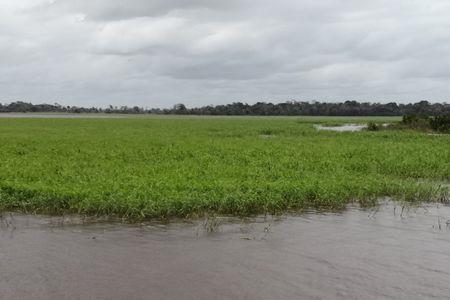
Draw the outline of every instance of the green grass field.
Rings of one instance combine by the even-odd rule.
[[[132,219],[194,216],[209,213],[244,215],[256,213],[276,213],[308,208],[331,209],[343,208],[350,201],[357,200],[365,203],[383,195],[410,201],[434,201],[443,199],[447,192],[436,183],[450,181],[450,135],[430,135],[413,131],[339,132],[316,131],[313,126],[317,123],[390,122],[399,118],[235,117],[131,117],[119,119],[0,119],[0,210],[63,214],[68,213],[115,215]]]

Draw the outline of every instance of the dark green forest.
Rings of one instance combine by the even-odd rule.
[[[310,102],[292,101],[273,104],[275,103],[258,102],[254,104],[250,104],[239,102],[223,105],[211,105],[191,108],[181,103],[174,105],[171,109],[150,108],[122,106],[110,106],[106,108],[89,107],[91,108],[72,106],[64,106],[57,104],[34,104],[21,101],[17,101],[6,104],[0,104],[0,112],[47,112],[70,113],[109,113],[132,114],[166,114],[189,115],[239,115],[262,116],[389,116],[418,115],[435,116],[450,115],[450,104],[444,103],[431,103],[427,101],[422,101],[415,103],[402,104],[393,102],[387,103],[376,103],[352,101],[348,101],[336,103],[322,102]]]

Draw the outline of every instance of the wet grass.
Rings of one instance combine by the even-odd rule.
[[[386,118],[303,118],[222,117],[216,118],[184,117],[142,118],[116,119],[0,119],[0,211],[18,211],[56,214],[75,213],[94,215],[113,215],[133,219],[187,217],[211,213],[241,215],[293,211],[307,208],[326,209],[341,209],[350,201],[359,201],[363,204],[372,203],[377,197],[388,196],[407,201],[445,201],[446,188],[432,183],[450,181],[450,136],[431,136],[419,132],[395,130],[372,132],[344,132],[316,131],[313,124],[342,123],[392,122],[398,119]]]

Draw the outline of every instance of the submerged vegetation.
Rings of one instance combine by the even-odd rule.
[[[378,123],[373,122],[369,122],[367,125],[367,130],[372,131],[378,131],[380,129],[380,125],[376,124]]]
[[[130,218],[162,218],[176,216],[183,217],[211,213],[243,215],[257,213],[272,213],[309,208],[327,209],[342,208],[350,201],[358,200],[365,204],[380,196],[390,196],[404,200],[445,200],[447,189],[434,183],[450,181],[450,136],[432,136],[415,131],[390,130],[386,131],[336,132],[314,130],[314,123],[375,122],[392,122],[391,118],[251,118],[247,117],[199,118],[162,118],[90,119],[0,119],[0,211],[16,210],[29,212],[115,215]]]

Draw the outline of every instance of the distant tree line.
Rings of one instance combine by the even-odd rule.
[[[93,107],[89,108],[73,106],[64,106],[57,104],[35,104],[19,101],[6,104],[0,104],[0,112],[48,112],[71,113],[103,113],[126,114],[166,114],[189,115],[239,115],[262,116],[300,116],[304,115],[313,116],[387,116],[420,115],[433,116],[450,115],[450,104],[444,103],[431,103],[427,101],[421,101],[416,103],[400,104],[394,102],[386,103],[375,103],[351,101],[347,101],[338,103],[316,102],[292,101],[277,104],[262,102],[251,104],[236,102],[226,105],[206,106],[194,108],[189,108],[182,104],[176,104],[172,108],[168,109],[134,107],[122,106],[110,106],[106,108],[99,108]]]

